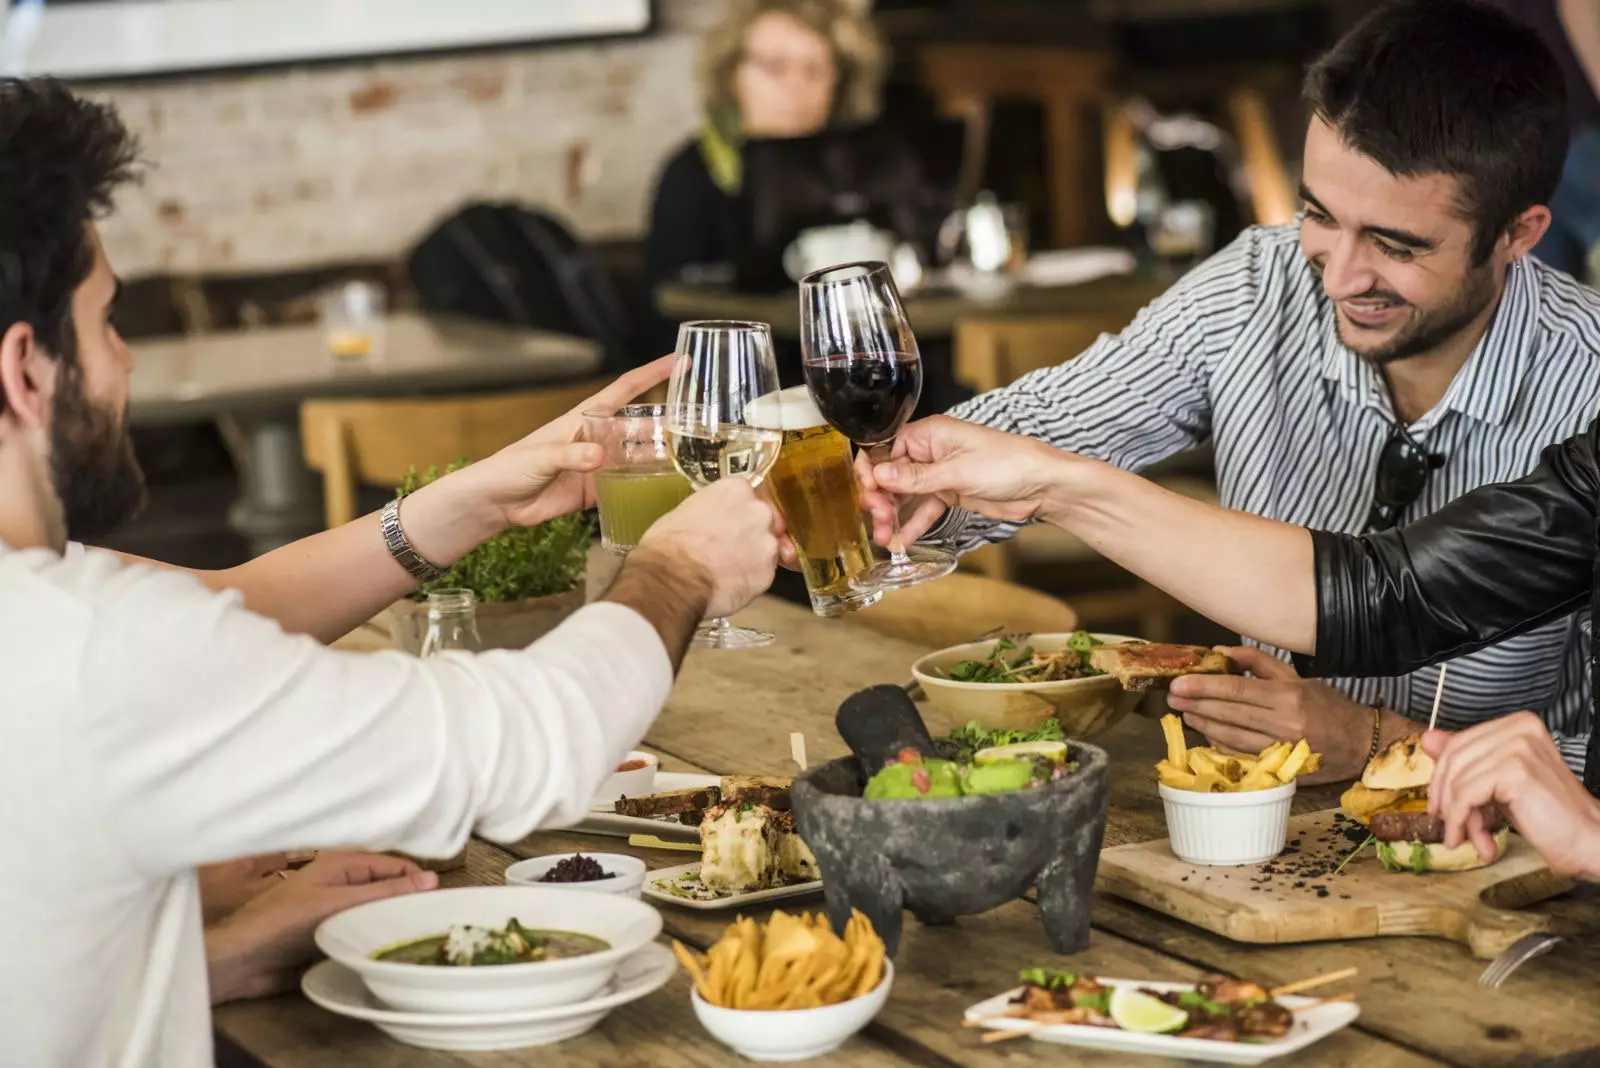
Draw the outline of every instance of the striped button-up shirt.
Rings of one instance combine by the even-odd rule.
[[[1297,228],[1252,228],[1149,306],[1118,336],[1103,336],[1083,354],[965,403],[950,414],[1137,471],[1209,439],[1214,445],[1219,491],[1224,506],[1312,528],[1359,534],[1370,514],[1378,457],[1396,422],[1381,372],[1339,342],[1332,305],[1299,248]],[[1478,485],[1517,479],[1536,466],[1542,449],[1581,430],[1600,412],[1600,295],[1529,257],[1513,264],[1493,322],[1438,404],[1407,429],[1422,448],[1445,459],[1401,521],[1415,520]],[[1591,718],[1587,611],[1451,662],[1439,723],[1456,730],[1507,712],[1531,708],[1547,723],[1570,766],[1581,773]],[[1433,666],[1406,677],[1326,680],[1359,702],[1382,704],[1414,719],[1427,720],[1439,672]],[[1017,528],[956,510],[931,534],[964,550],[1009,537]]]

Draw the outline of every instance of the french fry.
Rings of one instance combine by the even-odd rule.
[[[1270,773],[1276,774],[1286,761],[1292,749],[1291,743],[1283,742],[1277,742],[1262,750],[1257,759],[1257,768]]]
[[[1290,781],[1299,773],[1310,757],[1309,744],[1303,739],[1295,744],[1290,754],[1278,771],[1278,777],[1284,782]]]
[[[1195,774],[1214,773],[1218,772],[1224,758],[1213,749],[1202,747],[1188,749],[1187,762],[1189,770]]]
[[[1269,789],[1281,785],[1283,781],[1273,772],[1258,765],[1238,785],[1239,791],[1245,791]]]
[[[1309,774],[1320,770],[1322,762],[1322,755],[1319,753],[1311,753],[1300,770],[1300,774]]]
[[[1187,751],[1181,719],[1175,715],[1170,714],[1162,716],[1161,727],[1166,740],[1168,762],[1175,768],[1187,767],[1186,755]]]
[[[1178,772],[1169,767],[1158,766],[1158,775],[1162,784],[1174,789],[1192,790],[1196,789],[1197,776],[1187,772]]]

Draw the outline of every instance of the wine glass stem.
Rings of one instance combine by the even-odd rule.
[[[889,513],[890,517],[891,535],[888,547],[893,565],[902,565],[909,562],[902,540],[898,498],[891,493],[884,492],[890,504]],[[891,442],[869,447],[867,452],[874,465],[890,462],[892,458],[892,440]]]

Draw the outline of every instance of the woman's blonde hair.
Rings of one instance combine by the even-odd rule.
[[[697,71],[705,108],[710,116],[737,114],[733,75],[744,58],[745,40],[750,27],[758,18],[774,12],[788,15],[829,41],[838,77],[829,121],[839,123],[865,122],[877,116],[887,63],[887,49],[860,3],[850,0],[732,0],[727,16],[704,39]]]

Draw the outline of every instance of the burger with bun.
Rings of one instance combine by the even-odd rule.
[[[1444,822],[1428,813],[1428,791],[1434,771],[1434,761],[1421,747],[1420,735],[1410,735],[1384,748],[1368,763],[1359,782],[1352,785],[1341,797],[1341,805],[1351,817],[1368,826],[1378,845],[1378,857],[1388,872],[1466,871],[1490,864],[1469,839],[1452,849],[1444,845]],[[1498,855],[1503,855],[1509,837],[1504,817],[1495,809],[1490,826]]]

